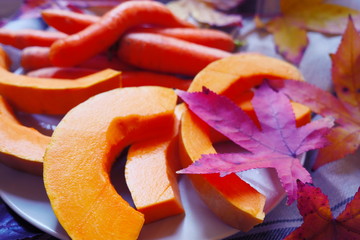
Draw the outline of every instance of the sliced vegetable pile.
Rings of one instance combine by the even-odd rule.
[[[72,239],[137,239],[144,224],[184,213],[177,183],[178,173],[187,173],[193,185],[204,202],[224,223],[246,232],[264,220],[266,197],[240,178],[234,173],[254,168],[275,168],[288,198],[288,205],[296,200],[300,189],[305,188],[298,181],[311,182],[311,176],[301,165],[298,154],[327,145],[326,135],[334,124],[327,118],[311,123],[311,110],[305,105],[290,101],[285,94],[292,95],[285,82],[302,85],[304,81],[302,74],[296,67],[284,61],[255,53],[234,54],[234,41],[229,35],[218,30],[202,29],[176,17],[164,4],[151,1],[128,1],[120,4],[101,17],[58,10],[44,10],[42,16],[53,31],[27,30],[11,31],[0,28],[0,42],[22,50],[21,65],[26,73],[22,76],[9,71],[10,62],[6,52],[0,47],[0,133],[1,137],[0,150],[2,163],[26,172],[42,175],[51,205],[60,223]],[[11,108],[28,113],[53,114],[64,115],[51,137],[45,136],[35,130],[24,126],[16,120]],[[125,170],[125,178],[134,203],[135,209],[119,195],[111,184],[109,174],[116,157],[129,145]],[[215,143],[231,141],[242,146],[246,152],[227,154],[216,153]]]

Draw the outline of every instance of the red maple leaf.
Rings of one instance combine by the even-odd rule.
[[[311,182],[311,176],[301,164],[298,157],[306,151],[323,147],[327,142],[324,136],[332,125],[332,121],[326,118],[314,121],[304,126],[297,128],[295,124],[295,117],[289,99],[283,94],[275,92],[265,83],[256,90],[252,103],[261,126],[261,131],[243,110],[225,96],[221,96],[207,89],[202,92],[197,92],[193,93],[182,91],[176,91],[188,106],[190,110],[205,122],[235,143],[248,151],[244,153],[223,153],[204,155],[198,160],[187,168],[179,171],[179,173],[194,174],[200,174],[217,173],[226,174],[243,171],[256,168],[275,168],[282,185],[288,196],[287,204],[291,204],[296,198],[297,194],[297,187],[296,180],[299,179],[304,182]]]
[[[284,240],[302,239],[327,240],[329,239],[346,240],[353,240],[360,239],[360,186],[352,201],[348,203],[344,211],[336,218],[334,218],[330,207],[329,201],[327,196],[323,194],[320,188],[317,188],[309,184],[305,184],[299,181],[298,182],[298,208],[300,213],[303,217],[303,224],[289,235]]]

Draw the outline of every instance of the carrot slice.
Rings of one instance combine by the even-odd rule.
[[[176,95],[173,90],[159,87],[140,87],[138,88],[125,88],[117,89],[100,94],[78,105],[64,117],[55,130],[44,158],[44,181],[46,190],[55,213],[59,221],[72,239],[90,239],[94,240],[101,239],[137,239],[144,222],[143,215],[130,206],[116,191],[110,182],[109,173],[115,158],[124,147],[135,142],[170,135],[174,122],[174,110],[176,102]]]

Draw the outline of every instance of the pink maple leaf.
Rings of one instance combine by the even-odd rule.
[[[275,168],[282,185],[288,197],[287,204],[291,204],[296,199],[297,193],[297,187],[296,180],[299,179],[304,182],[312,182],[311,177],[307,170],[302,166],[298,158],[304,152],[325,146],[327,142],[324,136],[333,125],[332,120],[325,118],[312,122],[299,128],[296,127],[295,118],[289,99],[284,94],[275,92],[269,87],[267,83],[263,83],[256,91],[252,103],[261,126],[261,131],[243,110],[225,96],[221,96],[205,88],[202,92],[196,92],[192,93],[178,90],[178,94],[188,106],[191,111],[212,127],[227,137],[235,143],[248,151],[244,153],[230,153],[202,155],[200,159],[188,167],[177,172],[187,174],[198,174],[221,173],[222,175],[257,168]]]

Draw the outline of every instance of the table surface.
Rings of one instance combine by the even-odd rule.
[[[311,173],[315,186],[320,187],[324,193],[328,195],[333,212],[335,216],[341,212],[346,204],[358,189],[360,176],[360,150],[356,153],[337,161],[324,166],[317,170]],[[308,34],[310,43],[299,66],[306,80],[326,90],[331,90],[330,61],[329,54],[335,52],[340,41],[340,36],[325,36],[321,34],[312,32]],[[227,240],[234,239],[240,240],[255,239],[263,240],[270,239],[282,239],[296,228],[301,225],[302,219],[295,203],[287,207],[284,200],[269,214],[266,217],[264,222],[246,233],[240,232],[234,236],[230,236]],[[274,44],[271,35],[256,31],[249,31],[254,27],[252,22],[251,15],[255,9],[267,12],[277,11],[278,1],[249,1],[244,8],[244,25],[239,31],[240,35],[250,32],[245,39],[247,44],[238,51],[259,52],[271,56],[282,58],[276,53]],[[51,240],[55,238],[37,229],[20,217],[12,210],[0,198],[0,239],[32,239]],[[10,23],[16,28],[23,28],[29,26],[32,28],[43,28],[44,24],[36,19],[31,20],[17,20]],[[21,1],[0,1],[0,16],[8,16],[17,9],[11,4],[2,4],[5,2],[11,2],[18,7]],[[344,4],[355,8],[360,9],[360,2],[355,0],[342,1],[338,0],[332,2]],[[306,161],[305,166],[310,166],[312,159],[312,154],[309,154]]]

